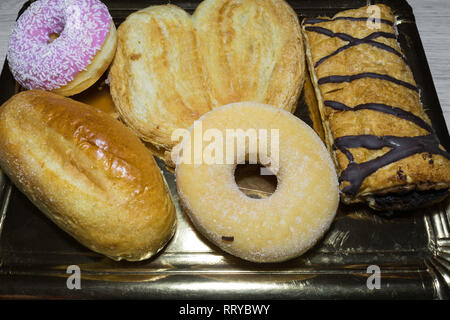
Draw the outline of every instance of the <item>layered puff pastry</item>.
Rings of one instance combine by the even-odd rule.
[[[399,210],[428,205],[442,200],[449,194],[450,180],[450,155],[440,144],[421,103],[419,92],[412,73],[397,41],[394,15],[385,4],[339,12],[332,18],[322,17],[305,19],[302,24],[305,39],[307,60],[317,98],[327,146],[334,158],[339,176],[342,202],[346,203],[367,202],[371,208],[381,210]],[[380,14],[377,20],[368,20],[374,11]]]
[[[215,107],[234,102],[252,101],[270,104],[294,112],[303,84],[305,71],[303,39],[297,15],[284,0],[205,0],[198,7],[192,16],[179,7],[172,5],[152,6],[132,14],[118,27],[118,49],[110,70],[109,76],[112,98],[123,121],[134,130],[141,139],[149,143],[150,149],[172,166],[170,151],[179,142],[171,137],[175,129],[189,127],[203,114]]]

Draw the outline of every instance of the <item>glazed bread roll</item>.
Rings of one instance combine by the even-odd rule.
[[[233,102],[252,101],[269,104],[294,112],[304,82],[305,68],[302,35],[298,17],[289,5],[283,0],[206,0],[200,4],[193,16],[174,5],[152,6],[132,14],[118,27],[118,47],[109,75],[112,98],[123,121],[134,130],[137,135],[149,144],[152,150],[172,166],[170,152],[179,141],[171,139],[174,129],[190,127],[196,119],[213,108]]]
[[[0,108],[0,165],[15,185],[48,217],[64,230],[88,248],[116,260],[139,261],[155,255],[168,241],[175,231],[175,209],[164,181],[152,155],[131,130],[105,113],[73,100],[46,91],[30,90],[15,95]]]

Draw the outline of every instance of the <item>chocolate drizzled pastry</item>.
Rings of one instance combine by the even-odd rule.
[[[323,17],[304,19],[303,24],[309,68],[316,93],[327,145],[334,158],[340,180],[341,199],[345,203],[367,202],[372,208],[380,210],[401,210],[424,206],[440,201],[448,196],[450,184],[450,155],[440,144],[420,101],[420,95],[411,70],[397,42],[394,16],[388,6],[378,5],[380,18],[375,25],[368,22],[371,10],[366,7],[340,12],[332,18]]]

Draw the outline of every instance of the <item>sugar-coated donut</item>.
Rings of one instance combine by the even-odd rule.
[[[279,262],[299,256],[313,246],[326,232],[334,218],[339,202],[337,177],[333,163],[327,150],[318,136],[307,124],[288,112],[268,105],[249,102],[241,102],[219,107],[205,114],[191,127],[182,140],[175,155],[177,188],[183,207],[196,229],[208,239],[226,252],[246,260],[257,262]],[[277,184],[275,192],[267,198],[256,199],[246,196],[237,186],[234,175],[237,159],[250,155],[248,148],[235,150],[232,162],[226,161],[227,153],[223,157],[222,164],[205,159],[208,153],[213,155],[220,154],[220,150],[226,153],[227,143],[222,144],[223,149],[211,147],[214,141],[232,131],[240,129],[245,132],[278,129],[278,157],[276,157],[272,142],[277,137],[267,139],[268,153],[272,166],[272,160],[278,158]],[[200,131],[203,137],[202,147],[198,147],[198,135]],[[261,159],[261,148],[256,152]],[[263,138],[259,134],[258,145]],[[198,149],[203,153],[199,158]],[[269,132],[266,137],[273,137]]]
[[[27,89],[38,89],[50,91],[63,95],[69,96],[79,93],[95,83],[106,70],[114,57],[117,44],[116,28],[106,6],[98,0],[39,0],[32,3],[18,19],[11,35],[7,55],[9,67],[14,77],[20,85]]]

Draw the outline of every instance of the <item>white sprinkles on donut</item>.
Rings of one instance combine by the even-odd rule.
[[[103,3],[97,0],[38,0],[30,5],[28,9],[19,17],[11,35],[7,55],[9,66],[14,77],[24,88],[31,89],[53,90],[62,87],[74,79],[77,74],[86,69],[101,48],[109,32],[112,20],[107,8]],[[49,35],[58,33],[59,37],[52,42]]]

